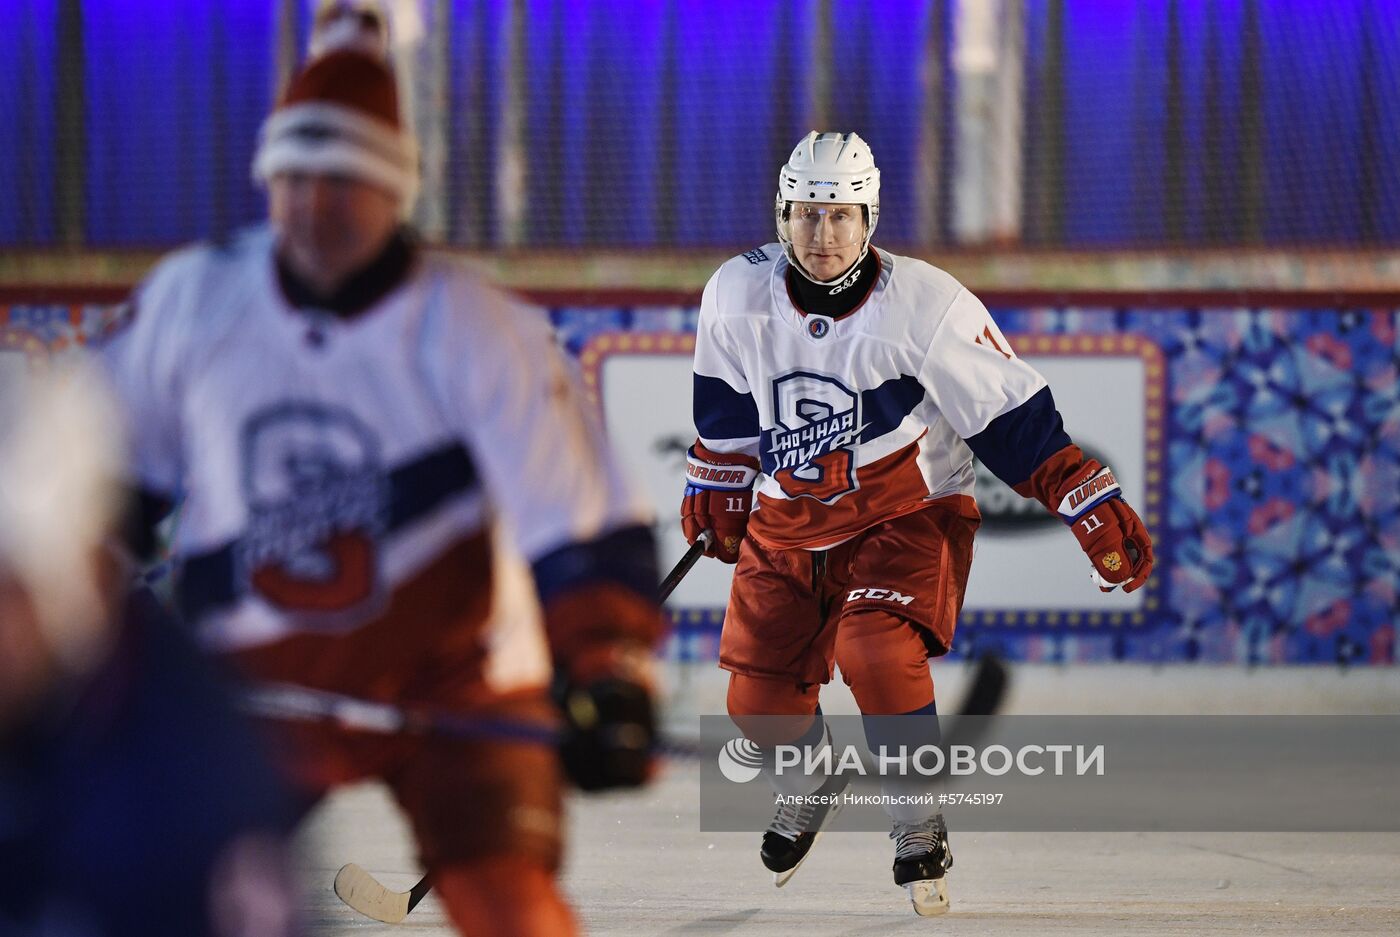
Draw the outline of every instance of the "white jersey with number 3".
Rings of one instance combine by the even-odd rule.
[[[136,294],[134,317],[109,339],[101,354],[119,398],[130,414],[138,486],[183,504],[173,547],[181,562],[180,605],[207,644],[225,649],[264,644],[298,632],[347,631],[388,615],[451,617],[422,574],[444,558],[491,537],[495,520],[505,520],[519,554],[529,563],[617,528],[650,523],[646,501],[620,472],[541,311],[520,305],[439,255],[420,254],[406,280],[362,313],[347,320],[292,308],[278,286],[270,233],[261,228],[223,248],[199,247],[179,252],[161,264]],[[479,581],[482,593],[512,579],[489,568],[462,568],[459,575]]]

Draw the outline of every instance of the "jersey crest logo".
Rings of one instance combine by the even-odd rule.
[[[347,410],[318,403],[283,403],[255,412],[244,427],[242,484],[249,511],[247,530],[239,545],[238,570],[248,587],[273,605],[293,612],[336,613],[356,607],[378,593],[378,541],[386,527],[388,508],[387,485],[374,434]]]
[[[794,372],[773,380],[774,428],[763,431],[761,445],[765,472],[773,477],[789,497],[810,497],[829,505],[856,488],[854,448],[864,427],[860,418],[860,397],[834,378],[808,372]]]
[[[808,322],[807,329],[813,338],[820,339],[826,336],[830,332],[831,326],[830,322],[824,317],[812,317]]]

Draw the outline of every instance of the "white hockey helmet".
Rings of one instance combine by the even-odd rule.
[[[800,141],[781,170],[775,206],[775,220],[779,239],[791,263],[802,271],[795,258],[788,230],[789,213],[793,202],[804,202],[863,205],[866,216],[865,230],[859,254],[853,265],[834,279],[818,282],[824,285],[839,283],[864,259],[878,222],[880,175],[869,146],[858,134],[812,131]]]

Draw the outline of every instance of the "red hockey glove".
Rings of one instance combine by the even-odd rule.
[[[1126,593],[1134,591],[1147,581],[1154,564],[1151,538],[1137,513],[1123,500],[1121,489],[1110,469],[1091,459],[1085,462],[1063,482],[1055,492],[1058,513],[1071,528],[1091,562],[1095,580],[1102,592],[1110,592],[1121,585]]]
[[[594,791],[635,787],[645,784],[655,774],[654,747],[657,735],[650,653],[642,646],[617,645],[600,647],[556,678],[552,693],[564,717],[564,730],[559,749],[561,762],[568,777],[583,791]]]
[[[752,457],[736,453],[720,453],[709,450],[698,441],[688,452],[687,481],[681,513],[683,532],[688,542],[694,543],[704,530],[714,530],[715,537],[705,554],[731,564],[737,562],[740,545],[744,537],[752,504],[752,488],[758,474],[758,461]]]
[[[653,775],[656,734],[652,649],[664,631],[664,617],[654,601],[616,585],[594,585],[576,589],[552,599],[545,608],[546,625],[555,654],[554,698],[565,720],[559,755],[566,773],[581,790],[591,791],[633,787],[644,784]]]

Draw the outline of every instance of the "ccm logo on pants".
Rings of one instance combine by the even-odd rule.
[[[862,598],[892,601],[906,606],[912,603],[914,596],[903,595],[893,590],[878,588],[863,588],[850,591],[846,602],[853,601]]]

